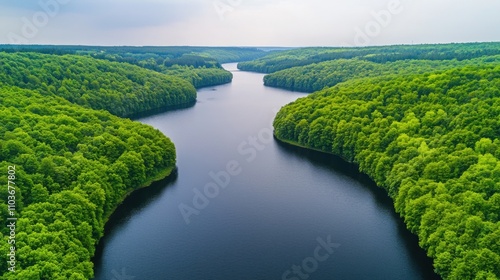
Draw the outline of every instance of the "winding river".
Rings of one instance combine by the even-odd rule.
[[[198,92],[198,102],[194,107],[160,114],[138,120],[155,127],[170,137],[176,145],[178,157],[178,173],[150,187],[134,192],[117,210],[106,227],[105,237],[101,240],[94,260],[96,279],[109,280],[135,279],[213,280],[326,279],[386,279],[402,280],[439,279],[433,272],[431,261],[419,247],[417,238],[408,232],[385,193],[352,166],[335,157],[281,144],[271,137],[271,123],[276,112],[280,107],[305,95],[283,90],[264,87],[262,83],[263,75],[238,71],[235,64],[225,64],[225,68],[233,72],[234,78],[231,84],[203,89]]]

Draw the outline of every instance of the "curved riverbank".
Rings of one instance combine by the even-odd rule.
[[[276,109],[305,95],[262,86],[262,75],[234,70],[233,83],[198,91],[198,101],[195,107],[163,113],[138,120],[160,130],[176,143],[178,175],[174,181],[163,182],[156,187],[143,189],[128,197],[110,221],[98,250],[95,263],[96,280],[110,279],[121,273],[143,279],[161,279],[165,278],[199,280],[213,279],[226,280],[282,279],[283,275],[293,264],[299,264],[313,252],[319,238],[341,244],[327,261],[321,263],[310,278],[319,279],[395,279],[422,280],[435,279],[429,260],[413,236],[405,228],[383,190],[374,188],[367,178],[352,167],[319,153],[295,151],[284,147],[268,133]],[[229,162],[238,162],[242,172],[227,179],[224,173]],[[180,210],[179,205],[190,206],[194,211],[187,225]],[[203,200],[205,186],[223,185]],[[235,69],[235,64],[224,67]]]
[[[396,211],[403,219],[409,231],[418,235],[420,245],[434,261],[435,271],[446,279],[494,278],[499,274],[500,255],[494,241],[499,232],[498,213],[498,196],[495,186],[498,182],[497,172],[499,164],[497,122],[491,118],[498,110],[499,93],[491,91],[491,84],[499,84],[500,66],[481,65],[425,74],[403,75],[399,77],[362,79],[349,81],[313,94],[282,107],[274,121],[274,132],[277,138],[331,152],[359,165],[359,170],[368,175],[381,187],[385,189],[392,199]]]
[[[149,179],[148,179],[142,184],[140,186],[125,193],[119,203],[115,205],[114,209],[110,211],[110,213],[105,217],[104,218],[104,225],[106,226],[107,222],[108,222],[110,217],[113,215],[117,208],[121,206],[124,201],[131,195],[135,192],[136,192],[142,189],[150,187],[152,185],[157,182],[176,176],[177,171],[177,167],[176,166],[174,167],[170,167],[165,169]]]

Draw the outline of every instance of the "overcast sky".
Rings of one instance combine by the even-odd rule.
[[[500,41],[500,0],[292,0],[26,0],[0,0],[0,43],[58,44],[107,45],[185,45],[218,46],[341,46],[463,42]]]

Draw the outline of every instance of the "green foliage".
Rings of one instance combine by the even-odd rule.
[[[221,67],[219,63],[224,63],[245,61],[260,58],[268,53],[264,51],[256,48],[228,47],[110,47],[88,46],[55,46],[33,45],[0,45],[0,51],[4,51],[9,53],[32,52],[48,54],[65,55],[70,54],[75,55],[90,56],[94,58],[116,62],[122,62],[139,66],[154,71],[176,76],[186,80],[198,88],[223,84],[231,82],[232,78],[232,74]]]
[[[142,47],[124,46],[112,46],[108,47],[102,46],[70,46],[48,45],[0,45],[0,51],[13,52],[36,52],[40,53],[61,55],[66,54],[95,55],[108,55],[113,56],[121,62],[128,62],[134,64],[149,59],[179,58],[187,54],[212,58],[216,60],[220,63],[225,63],[245,61],[256,59],[262,57],[268,53],[258,48],[230,47],[197,47],[183,46],[179,47],[173,46],[146,46]]]
[[[420,244],[434,260],[435,270],[445,279],[500,279],[500,273],[500,148],[500,67],[497,63],[454,68],[450,70],[421,74],[394,75],[385,77],[350,80],[300,99],[282,108],[274,122],[276,136],[283,141],[340,155],[347,160],[358,164],[361,171],[371,176],[377,184],[385,189],[394,201],[396,211],[400,213],[409,229],[419,237]]]
[[[11,54],[3,52],[0,55],[0,82],[5,84],[38,91],[44,94],[56,95],[64,98],[73,103],[95,109],[104,109],[118,116],[130,116],[143,112],[193,103],[196,99],[196,90],[188,83],[180,79],[154,72],[135,66],[123,63],[110,62],[77,55],[50,55],[35,53],[15,53]],[[33,104],[32,112],[47,110],[43,105]]]
[[[349,80],[360,78],[394,75],[403,75],[432,72],[438,70],[444,70],[467,65],[481,65],[487,63],[498,63],[500,60],[500,56],[490,56],[490,57],[459,61],[457,60],[404,60],[392,62],[378,63],[359,58],[351,59],[340,59],[323,62],[300,67],[295,67],[279,71],[265,76],[264,83],[267,86],[282,88],[294,91],[307,92],[314,92],[325,88],[334,86],[339,83]]]
[[[229,83],[232,81],[232,73],[223,69],[216,59],[202,55],[188,54],[183,54],[182,56],[172,58],[169,56],[165,57],[157,55],[140,55],[119,53],[111,55],[102,53],[90,54],[94,57],[111,61],[125,62],[137,65],[144,68],[149,69],[169,75],[181,78],[191,83],[195,88],[199,88]]]
[[[207,68],[203,67],[195,68],[192,66],[186,66],[174,65],[165,69],[161,72],[168,75],[175,76],[186,80],[192,84],[195,88],[199,88],[230,83],[233,77],[232,73],[221,68]]]
[[[2,253],[0,259],[1,279],[15,280],[38,279],[91,279],[93,275],[93,265],[90,259],[94,256],[96,243],[102,236],[105,223],[112,212],[128,193],[149,183],[152,179],[168,175],[175,166],[175,148],[172,142],[159,131],[149,126],[116,117],[106,111],[98,111],[78,106],[41,89],[43,95],[32,90],[9,86],[0,86],[0,140],[0,169],[7,174],[7,166],[16,165],[16,244],[16,273],[7,272],[7,254]],[[59,64],[44,60],[46,70],[59,66],[65,61],[88,62],[88,68],[107,65],[120,72],[120,68],[109,63],[97,63],[91,60],[64,56]],[[0,252],[10,252],[8,241],[9,228],[3,226]],[[7,188],[1,188],[0,193],[0,206],[2,217],[6,217]],[[10,64],[22,63],[22,55],[13,59],[5,54]],[[0,185],[7,186],[7,176],[0,176]],[[33,55],[32,63],[36,66],[42,56]],[[37,77],[42,81],[52,79],[51,75]],[[76,70],[68,66],[70,72],[76,75]],[[6,66],[6,60],[2,60],[2,66]],[[80,74],[84,76],[90,73],[86,71]],[[31,73],[37,74],[35,66]],[[29,81],[25,86],[30,87]]]
[[[199,56],[199,55],[186,54],[178,58],[174,58],[165,60],[163,64],[166,67],[170,67],[174,65],[185,66],[193,66],[194,68],[198,68],[202,67],[207,68],[215,68],[220,67],[220,64],[215,59],[208,57]]]
[[[250,71],[264,73],[272,73],[289,68],[308,65],[332,60],[357,58],[378,63],[393,62],[401,60],[465,60],[482,57],[500,55],[500,43],[471,43],[469,44],[453,44],[431,45],[390,46],[376,47],[350,48],[303,48],[280,52],[273,52],[266,56],[253,61],[243,62],[238,64],[238,68],[245,71]]]

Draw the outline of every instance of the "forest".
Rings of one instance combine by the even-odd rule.
[[[0,279],[89,279],[93,277],[92,258],[109,216],[130,192],[167,176],[175,171],[176,156],[174,144],[157,129],[123,118],[154,110],[166,110],[196,103],[196,88],[231,82],[232,74],[221,67],[222,62],[255,60],[238,63],[241,70],[271,73],[263,79],[266,85],[313,93],[283,107],[276,116],[274,124],[276,138],[284,142],[337,155],[359,166],[359,170],[368,175],[393,198],[395,208],[411,232],[418,236],[420,245],[434,261],[435,271],[445,279],[500,279],[500,121],[500,43],[462,44],[342,48],[309,48],[267,52],[251,48],[33,46],[0,46],[0,168],[5,176],[0,176],[1,188],[0,212],[4,217],[15,216],[16,220],[15,244],[9,243],[12,232],[7,226],[2,228],[1,252],[10,252],[13,245],[16,249],[16,273],[8,273],[10,255],[4,254],[0,257],[4,273]]]
[[[91,46],[68,46],[46,45],[0,45],[0,52],[13,53],[36,53],[63,56],[61,55],[77,55],[96,58],[97,59],[136,65],[151,70],[162,73],[179,77],[193,84],[194,88],[199,88],[223,84],[231,82],[232,78],[232,74],[221,67],[220,63],[224,63],[244,61],[260,58],[270,52],[254,48],[224,47],[113,47]]]
[[[142,58],[128,63],[119,59],[133,56],[125,53],[111,57],[97,58],[88,53],[81,53],[68,47],[24,46],[22,51],[11,46],[1,46],[9,50],[0,51],[0,149],[0,169],[4,174],[0,179],[3,187],[0,191],[0,212],[3,217],[16,217],[10,228],[2,226],[2,252],[10,252],[1,256],[2,279],[17,279],[21,280],[40,279],[60,280],[92,279],[94,275],[92,259],[108,218],[127,195],[136,189],[149,186],[153,182],[164,178],[175,172],[176,156],[174,144],[158,130],[125,118],[152,110],[165,110],[196,103],[196,86],[230,82],[233,75],[223,69],[217,60],[207,55],[193,55],[182,53],[176,57],[169,58],[170,64],[163,62],[159,71],[147,69],[148,58]],[[238,56],[240,50],[236,49],[227,51],[215,50],[213,54]],[[15,258],[15,267],[8,262]]]
[[[0,168],[5,176],[0,176],[2,186],[14,184],[15,189],[1,188],[0,211],[3,217],[9,217],[7,201],[15,197],[16,228],[23,228],[15,233],[15,244],[9,244],[9,228],[1,227],[3,240],[0,246],[2,252],[10,252],[10,245],[18,248],[15,255],[16,261],[15,273],[7,272],[10,257],[5,254],[0,255],[3,279],[17,279],[21,280],[38,279],[90,279],[94,276],[92,260],[98,240],[102,237],[105,222],[116,207],[129,192],[166,176],[172,172],[175,166],[175,149],[173,143],[156,129],[127,119],[121,119],[103,110],[99,111],[82,107],[47,92],[42,92],[5,85],[0,86],[0,116],[2,123],[0,130]],[[15,175],[7,177],[8,167],[15,168]]]
[[[231,82],[233,77],[231,72],[225,70],[215,58],[201,54],[184,54],[180,57],[166,58],[157,55],[145,54],[141,54],[119,53],[115,54],[95,53],[88,53],[91,57],[115,62],[119,62],[137,65],[143,68],[178,77],[192,83],[195,88],[199,88],[224,84]]]
[[[286,51],[277,52],[273,52],[261,58],[252,61],[242,62],[237,65],[240,70],[264,73],[272,73],[293,67],[304,66],[316,63],[341,59],[351,59],[356,58],[379,63],[393,62],[401,60],[435,60],[439,61],[452,60],[468,60],[481,57],[500,55],[500,43],[468,43],[466,44],[450,44],[428,45],[403,45],[351,48],[316,47],[295,49]]]
[[[158,73],[136,66],[124,63],[111,62],[78,55],[53,55],[34,53],[15,53],[9,54],[0,52],[0,82],[5,84],[33,90],[46,94],[51,94],[59,96],[73,103],[98,110],[103,109],[121,117],[126,117],[139,113],[159,109],[194,103],[196,99],[196,90],[191,84],[182,79]]]
[[[256,59],[267,55],[269,50],[265,50],[257,48],[231,47],[204,47],[182,46],[146,46],[142,47],[126,46],[88,46],[34,45],[0,45],[0,51],[11,52],[32,52],[61,55],[66,54],[77,54],[81,55],[100,54],[115,56],[118,58],[127,59],[129,63],[135,64],[139,61],[150,58],[159,59],[172,59],[181,57],[185,55],[193,55],[205,57],[210,57],[216,60],[220,63],[225,63],[247,61]]]
[[[395,74],[400,75],[422,73],[438,70],[450,69],[461,66],[472,65],[481,65],[489,63],[496,63],[500,62],[500,55],[496,55],[465,60],[418,60],[410,59],[391,62],[379,63],[359,58],[349,59],[341,59],[328,61],[302,66],[294,67],[279,71],[273,73],[265,76],[264,81],[265,85],[289,90],[309,93],[333,86],[339,83],[356,78],[386,76]]]
[[[411,232],[418,236],[420,246],[433,258],[435,271],[444,279],[500,279],[500,121],[500,62],[461,66],[457,66],[447,70],[436,70],[424,73],[396,72],[391,75],[351,79],[302,98],[282,108],[274,120],[275,136],[284,142],[337,155],[348,161],[358,165],[360,171],[370,176],[393,199],[395,208]],[[347,69],[354,69],[362,62],[354,60],[355,65]],[[317,74],[323,80],[325,71]]]

